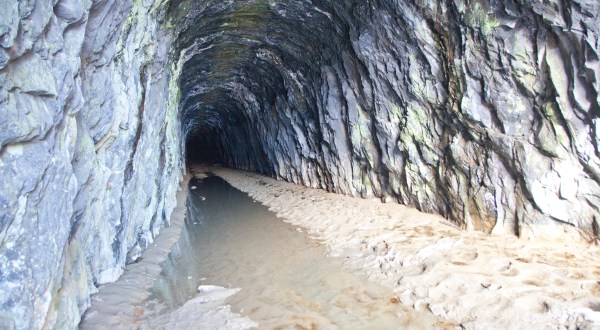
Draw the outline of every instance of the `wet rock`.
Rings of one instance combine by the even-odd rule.
[[[0,0],[0,214],[0,310],[0,323],[19,328],[74,328],[97,285],[117,278],[126,262],[144,248],[168,221],[182,165],[180,147],[185,142],[188,158],[264,173],[282,179],[339,193],[395,201],[446,216],[464,228],[531,238],[597,239],[600,217],[600,112],[599,3],[594,0],[565,0],[559,3],[505,0],[443,1],[400,0],[178,1]]]
[[[176,46],[186,64],[180,81],[183,90],[182,111],[189,155],[205,161],[216,162],[339,193],[392,200],[443,215],[465,228],[488,232],[513,234],[528,238],[593,239],[600,214],[600,165],[597,124],[600,116],[598,74],[599,3],[582,0],[562,1],[561,5],[513,1],[429,2],[408,0],[396,1],[381,0],[336,2],[323,0],[274,2],[263,1],[226,3],[215,1],[188,4],[184,12],[173,15],[180,18]]]
[[[60,0],[54,7],[54,12],[56,16],[64,20],[69,23],[72,23],[82,19],[85,14],[85,6],[82,0]]]
[[[171,39],[160,22],[164,14],[162,3],[150,1],[135,5],[130,1],[86,1],[69,0],[38,1],[0,1],[3,12],[0,18],[0,295],[0,328],[14,329],[75,328],[97,285],[117,279],[127,261],[131,262],[168,221],[181,171],[175,85],[169,64],[168,51]]]

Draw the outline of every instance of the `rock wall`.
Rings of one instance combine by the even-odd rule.
[[[442,1],[396,0],[344,1],[266,1],[208,2],[187,5],[192,8],[181,26],[175,47],[193,51],[182,74],[184,126],[189,146],[197,157],[238,168],[257,171],[295,182],[341,193],[392,200],[446,216],[466,228],[533,238],[598,239],[600,216],[600,67],[599,56],[600,4],[594,0],[561,0],[541,2],[518,0],[470,0]]]
[[[598,239],[600,216],[600,60],[599,56],[600,4],[595,0],[554,0],[542,2],[519,0],[474,0],[436,1],[408,0],[287,0],[196,1],[192,0],[0,0],[0,187],[0,328],[70,328],[76,324],[97,285],[116,279],[127,262],[132,262],[169,218],[182,168],[180,157],[181,141],[186,141],[188,155],[336,192],[395,201],[444,215],[469,229],[531,237]],[[183,135],[179,131],[179,84],[182,90],[180,105]]]
[[[52,0],[20,1],[0,1],[0,108],[0,329],[74,328],[90,302],[90,296],[99,284],[115,280],[127,262],[132,261],[166,223],[175,202],[175,194],[181,174],[179,123],[177,111],[178,91],[174,78],[177,69],[169,64],[170,37],[164,25],[166,1],[74,0]]]

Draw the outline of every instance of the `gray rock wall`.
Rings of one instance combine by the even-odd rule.
[[[283,179],[336,192],[392,200],[446,216],[466,228],[536,238],[597,239],[600,216],[600,120],[599,3],[595,0],[526,1],[522,0],[422,1],[418,0],[316,1],[261,1],[226,3],[208,0],[196,6],[181,29],[176,47],[195,51],[182,75],[183,115],[188,140],[197,147],[195,155],[235,167],[267,173]]]
[[[180,156],[181,141],[186,141],[189,155],[336,192],[395,201],[447,216],[465,228],[537,238],[598,239],[600,215],[600,60],[599,56],[600,4],[595,0],[557,0],[538,2],[519,0],[424,1],[420,0],[302,0],[176,1],[58,0],[16,1],[0,0],[0,257],[0,328],[74,327],[97,285],[116,279],[127,262],[135,259],[169,217],[182,167]],[[177,81],[182,89],[180,113]],[[179,135],[179,115],[184,135]]]
[[[170,38],[163,25],[165,1],[73,0],[46,0],[26,1],[0,0],[0,146],[0,329],[74,328],[90,302],[90,296],[99,284],[115,280],[121,273],[126,262],[133,260],[166,223],[175,202],[175,194],[181,174],[179,124],[176,106],[178,95],[174,80],[175,70],[169,63]]]

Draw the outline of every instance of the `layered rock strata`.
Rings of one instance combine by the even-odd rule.
[[[297,183],[334,192],[396,201],[447,217],[465,228],[537,238],[597,239],[600,217],[600,121],[599,2],[590,0],[567,0],[539,2],[516,0],[429,1],[411,0],[330,1],[256,1],[182,1],[186,16],[181,21],[176,47],[192,51],[182,76],[182,104],[189,154],[203,160],[256,171]]]
[[[384,0],[359,1],[293,0],[194,1],[190,0],[64,0],[0,1],[0,188],[0,328],[74,327],[97,285],[117,279],[127,261],[132,261],[168,221],[182,167],[180,152],[184,142],[189,157],[264,173],[282,179],[335,192],[402,203],[445,216],[464,228],[536,238],[597,240],[600,229],[600,112],[599,3],[594,0],[554,0],[542,2],[519,0],[458,0],[452,1]]]
[[[90,304],[90,294],[96,291],[96,286],[117,279],[127,262],[133,260],[167,222],[175,202],[175,193],[181,173],[179,125],[177,111],[177,89],[169,60],[170,38],[164,26],[165,1],[68,0],[0,1],[0,197],[0,329],[75,328],[83,312]]]

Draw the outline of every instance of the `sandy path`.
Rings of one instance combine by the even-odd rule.
[[[572,242],[551,242],[525,241],[512,236],[492,236],[477,232],[463,231],[441,217],[424,213],[401,205],[338,195],[295,185],[247,172],[211,167],[210,171],[222,177],[231,184],[267,206],[286,221],[307,229],[310,236],[323,241],[331,255],[346,257],[346,266],[355,269],[363,269],[372,280],[393,288],[401,302],[418,310],[429,309],[436,315],[448,321],[447,328],[457,324],[469,329],[536,329],[563,328],[600,329],[600,256],[598,247]]]

